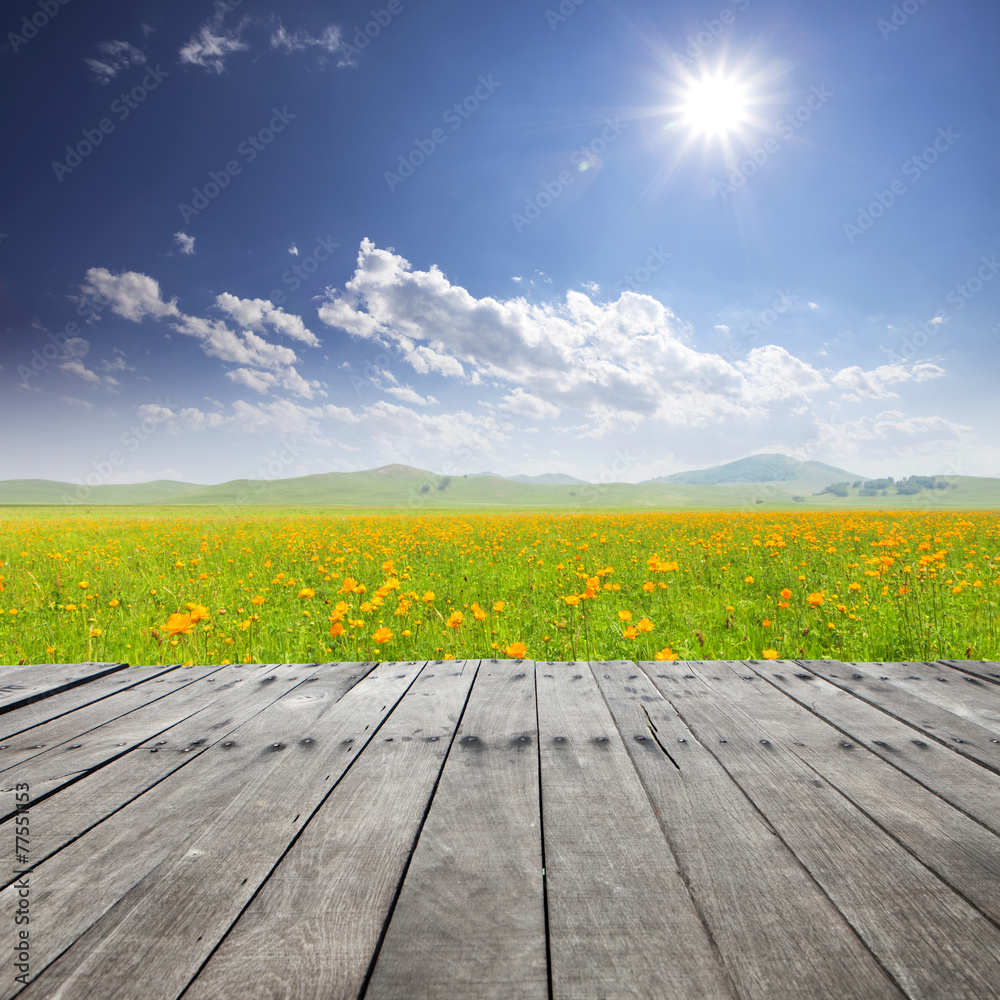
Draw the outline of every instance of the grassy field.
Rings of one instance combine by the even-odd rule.
[[[502,657],[543,659],[835,658],[847,660],[1000,659],[1000,522],[994,512],[913,512],[481,513],[360,514],[267,510],[230,516],[201,509],[104,510],[89,514],[42,508],[6,513],[0,528],[0,657],[3,663],[123,660],[132,663],[294,662]]]

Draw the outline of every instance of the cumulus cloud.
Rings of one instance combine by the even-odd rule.
[[[85,62],[91,72],[93,79],[102,84],[107,84],[122,71],[132,66],[145,64],[146,60],[144,53],[127,42],[119,40],[110,40],[98,44],[97,48],[101,58],[86,58]]]
[[[683,425],[711,421],[723,415],[761,415],[776,401],[807,397],[829,386],[823,374],[776,345],[757,348],[741,361],[730,362],[716,354],[697,351],[685,342],[685,331],[671,310],[650,296],[625,291],[615,302],[598,303],[582,292],[570,289],[562,302],[531,304],[523,298],[477,298],[450,281],[436,266],[421,272],[391,249],[379,249],[367,238],[361,244],[355,272],[341,294],[332,290],[318,312],[322,321],[354,336],[379,342],[422,374],[431,372],[474,383],[487,379],[519,388],[505,400],[506,409],[536,418],[543,416],[533,398],[559,410],[570,408],[586,413],[602,434],[652,418]]]
[[[218,308],[232,317],[240,326],[257,330],[261,330],[267,327],[312,346],[320,346],[320,341],[312,332],[306,329],[301,317],[287,313],[267,300],[257,299],[241,299],[228,293],[222,293],[215,299]]]
[[[174,233],[174,240],[180,249],[182,254],[189,255],[193,255],[195,252],[194,248],[195,238],[181,231]]]
[[[312,398],[320,389],[320,383],[303,378],[294,367],[300,359],[292,348],[271,342],[255,330],[278,332],[311,346],[319,346],[319,340],[305,327],[302,318],[286,313],[266,299],[242,299],[224,292],[216,298],[216,307],[249,329],[233,330],[222,320],[182,313],[175,300],[164,301],[157,281],[138,272],[127,272],[117,275],[103,268],[91,268],[86,273],[87,280],[81,287],[83,299],[98,308],[110,308],[114,314],[137,323],[147,317],[169,321],[173,330],[197,339],[206,355],[241,367],[228,374],[231,379],[259,392],[280,388],[305,398]]]
[[[561,414],[559,407],[545,400],[540,397],[524,391],[521,387],[516,387],[512,392],[506,395],[498,405],[499,409],[534,420],[554,418]]]
[[[382,391],[395,397],[403,401],[422,406],[437,404],[438,400],[432,396],[422,396],[410,386],[396,386],[383,387]]]
[[[924,363],[909,365],[901,363],[882,365],[872,370],[866,371],[858,366],[847,367],[832,375],[831,380],[834,385],[844,391],[845,398],[856,401],[863,398],[880,399],[897,397],[899,395],[887,388],[891,385],[909,381],[920,382],[942,377],[946,374],[945,370],[932,363]]]
[[[972,440],[975,436],[971,427],[951,421],[939,415],[921,416],[910,416],[899,410],[885,410],[873,416],[863,416],[836,426],[820,425],[822,433],[846,455],[859,455],[871,460],[910,458],[939,454]]]

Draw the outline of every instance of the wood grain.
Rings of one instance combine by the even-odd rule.
[[[548,996],[541,844],[534,668],[520,661],[483,661],[395,908],[365,996],[367,1000],[436,1000],[447,996],[466,1000],[541,1000]]]
[[[617,734],[614,722],[587,663],[538,663],[536,667],[544,840],[553,998],[580,1000],[647,998],[654,1000],[720,1000],[734,996],[643,787]]]

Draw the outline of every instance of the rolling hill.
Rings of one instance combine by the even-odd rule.
[[[908,497],[890,490],[886,496],[860,497],[855,489],[847,499],[821,492],[828,484],[865,478],[818,462],[799,462],[782,455],[762,455],[708,469],[676,474],[642,483],[587,484],[561,474],[529,477],[504,477],[488,474],[449,477],[400,464],[350,473],[329,473],[277,480],[235,480],[215,485],[163,481],[123,486],[105,485],[82,491],[75,485],[44,480],[0,480],[0,504],[11,506],[45,505],[53,507],[155,506],[159,508],[226,508],[239,511],[249,506],[390,509],[416,511],[449,508],[516,508],[543,507],[575,510],[611,508],[656,509],[707,507],[734,509],[788,508],[801,509],[931,509],[1000,508],[1000,479],[948,476],[949,489],[926,490]]]

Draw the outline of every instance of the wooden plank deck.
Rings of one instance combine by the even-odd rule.
[[[473,661],[139,668],[117,663],[0,668],[0,820],[4,865],[0,873],[0,997],[174,1000],[333,998],[380,1000],[612,1000],[1000,1000],[1000,664],[977,662],[859,664],[830,661],[585,662]]]

